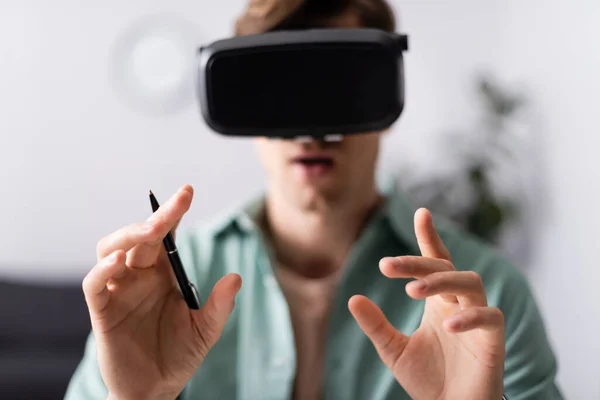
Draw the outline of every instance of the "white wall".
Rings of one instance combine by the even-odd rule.
[[[104,2],[17,0],[0,2],[0,213],[0,275],[23,279],[81,279],[94,262],[95,243],[102,236],[123,225],[149,216],[147,192],[150,188],[163,200],[181,184],[192,183],[198,193],[184,226],[236,204],[261,188],[262,178],[250,141],[224,139],[207,130],[194,104],[174,115],[152,116],[137,113],[117,98],[110,83],[108,62],[115,40],[134,22],[146,14],[167,14],[195,24],[198,45],[230,34],[232,21],[245,4],[242,0],[207,2],[195,0]],[[458,1],[395,1],[402,14],[402,26],[411,35],[411,48],[407,58],[408,102],[405,114],[387,140],[381,164],[386,170],[409,160],[428,170],[443,167],[445,154],[432,144],[438,131],[467,126],[475,117],[473,95],[467,88],[474,72],[490,68],[505,78],[523,80],[534,92],[540,122],[535,133],[542,138],[539,149],[547,165],[548,191],[549,214],[541,214],[539,236],[532,265],[522,267],[530,275],[559,356],[561,384],[570,399],[598,399],[600,394],[597,377],[600,348],[594,333],[599,331],[600,298],[594,284],[600,281],[595,252],[600,223],[593,201],[600,195],[600,187],[594,173],[599,163],[595,155],[598,144],[596,115],[600,60],[592,38],[600,35],[600,19],[596,0],[501,2],[466,0]]]
[[[539,150],[543,155],[547,168],[545,172],[549,196],[545,205],[548,212],[540,222],[540,234],[534,262],[528,271],[545,313],[549,332],[560,353],[560,379],[571,399],[600,399],[600,388],[598,360],[600,356],[600,342],[597,335],[600,330],[600,274],[597,239],[600,235],[600,220],[597,203],[600,193],[598,149],[600,145],[599,115],[600,71],[600,2],[593,0],[559,1],[514,1],[509,2],[511,10],[506,31],[509,50],[504,64],[506,76],[527,82],[537,102],[540,123],[536,134],[541,141]]]

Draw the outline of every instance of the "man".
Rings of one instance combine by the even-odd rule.
[[[504,392],[509,399],[562,399],[555,382],[556,362],[529,286],[518,270],[473,238],[440,220],[435,227],[429,211],[415,208],[396,190],[380,186],[375,174],[382,132],[348,136],[338,143],[257,139],[258,154],[268,177],[265,196],[222,218],[176,237],[186,271],[206,301],[200,310],[189,310],[179,293],[160,239],[173,229],[192,204],[193,190],[186,184],[147,221],[127,226],[101,239],[97,248],[97,263],[82,282],[93,328],[84,357],[72,379],[66,396],[67,400],[110,399],[283,399],[309,400],[314,399],[501,399]],[[251,34],[273,29],[319,27],[370,27],[394,31],[394,16],[383,0],[252,2],[245,16],[238,21],[236,34]]]

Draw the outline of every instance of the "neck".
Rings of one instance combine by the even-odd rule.
[[[337,271],[343,264],[353,244],[368,221],[373,212],[379,204],[382,198],[373,186],[372,190],[363,196],[355,198],[343,204],[328,205],[324,204],[319,207],[308,210],[300,208],[271,193],[267,196],[263,223],[275,252],[277,262],[283,267],[292,270],[301,275],[312,278],[324,277]]]

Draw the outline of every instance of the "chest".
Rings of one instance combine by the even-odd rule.
[[[379,358],[371,343],[360,329],[348,310],[348,300],[356,293],[364,294],[380,306],[394,326],[409,334],[418,327],[422,313],[422,304],[409,298],[404,291],[405,282],[387,279],[378,271],[379,258],[392,254],[402,254],[403,249],[383,241],[374,251],[357,251],[339,279],[327,284],[317,285],[313,290],[327,298],[315,299],[304,290],[294,295],[298,283],[290,281],[282,285],[267,257],[239,259],[238,265],[244,283],[237,297],[235,308],[218,343],[209,353],[203,364],[186,388],[181,400],[204,399],[259,400],[286,400],[292,398],[297,370],[298,356],[294,323],[299,318],[290,311],[290,292],[294,301],[308,302],[305,308],[324,308],[308,314],[313,316],[326,315],[326,322],[322,326],[323,337],[322,358],[322,400],[388,400],[409,399]]]
[[[291,399],[297,372],[298,356],[294,320],[285,297],[280,290],[270,290],[265,288],[264,293],[254,292],[255,296],[241,297],[237,303],[237,308],[217,345],[212,349],[204,363],[190,383],[183,399],[280,400]],[[347,300],[350,296],[344,294],[344,288],[338,288],[332,302],[327,324],[323,327],[322,366],[321,392],[324,400],[368,400],[409,399],[380,360],[371,343],[359,328],[347,309]],[[404,292],[394,285],[388,284],[376,290],[366,285],[361,292],[375,298],[393,324],[407,333],[415,330],[420,321],[420,308],[418,304],[407,303],[397,295]]]

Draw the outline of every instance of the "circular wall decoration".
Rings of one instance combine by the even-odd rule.
[[[195,57],[199,40],[193,24],[176,18],[163,16],[149,16],[136,22],[117,37],[110,55],[110,78],[118,97],[134,109],[147,115],[162,115],[177,112],[189,106],[195,101],[194,75]]]

